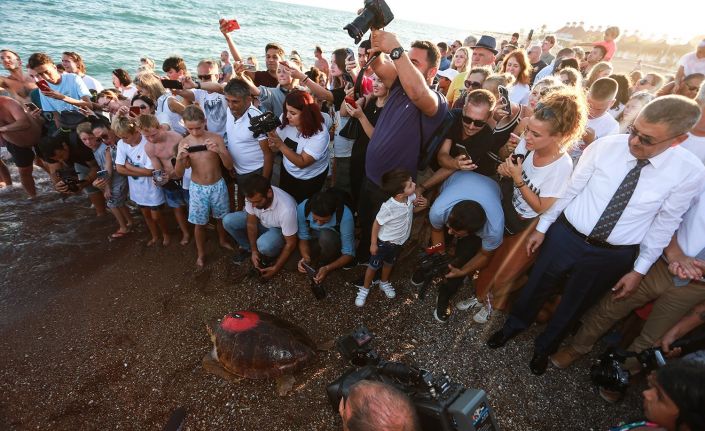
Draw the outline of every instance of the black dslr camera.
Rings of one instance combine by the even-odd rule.
[[[282,124],[279,118],[275,116],[273,112],[266,112],[266,113],[253,117],[248,114],[250,121],[250,125],[248,129],[253,132],[253,137],[256,138],[274,130]]]
[[[417,295],[418,299],[423,300],[425,297],[428,287],[439,278],[444,279],[444,275],[448,273],[448,266],[453,258],[447,254],[435,253],[429,254],[423,249],[419,254],[419,267],[422,272],[423,270],[424,278],[423,284],[419,289]]]
[[[637,359],[643,369],[652,369],[661,367],[665,365],[665,360],[660,349],[656,347],[650,348],[638,353],[626,351],[614,347],[610,347],[605,351],[596,364],[591,367],[590,372],[591,381],[597,386],[612,391],[622,393],[626,392],[629,385],[630,377],[629,371],[624,369],[622,365],[627,358],[634,357]]]
[[[365,0],[363,11],[354,21],[342,28],[348,32],[349,36],[355,40],[355,44],[359,44],[364,34],[371,29],[380,29],[386,26],[395,18],[391,10],[384,0]]]
[[[69,192],[75,193],[79,191],[79,181],[78,176],[76,172],[72,167],[65,168],[59,169],[57,173],[60,179],[67,187]]]
[[[415,407],[418,414],[422,431],[495,431],[499,430],[484,391],[475,389],[466,389],[460,384],[452,381],[445,371],[439,376],[435,376],[429,371],[402,363],[383,360],[372,348],[370,343],[375,336],[363,326],[352,333],[337,340],[336,345],[343,358],[360,367],[347,369],[343,375],[327,386],[326,391],[331,406],[337,411],[341,398],[349,395],[350,389],[354,384],[362,380],[378,381],[391,385],[408,395]]]

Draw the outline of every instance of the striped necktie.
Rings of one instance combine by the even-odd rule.
[[[648,159],[637,160],[636,166],[629,171],[612,197],[610,201],[595,225],[589,236],[591,238],[603,241],[606,241],[612,231],[617,223],[633,194],[639,179],[642,168],[649,163]]]

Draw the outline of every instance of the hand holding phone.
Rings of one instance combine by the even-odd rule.
[[[50,89],[48,82],[45,80],[41,79],[37,81],[37,87],[42,91],[51,91],[51,87]]]
[[[25,110],[28,112],[33,112],[40,109],[33,103],[29,102],[24,104]]]
[[[132,114],[135,116],[139,116],[141,113],[141,108],[138,106],[131,106],[129,109],[130,114]]]
[[[166,79],[162,79],[162,85],[163,85],[165,89],[176,89],[180,90],[183,89],[183,85],[180,81],[176,80]]]
[[[465,146],[462,145],[458,143],[456,143],[455,145],[456,153],[457,151],[458,155],[462,155],[466,157],[469,160],[471,160],[471,158]]]
[[[191,153],[205,151],[207,150],[207,146],[205,145],[197,145],[193,146],[190,146],[186,148],[187,153]]]
[[[345,102],[347,103],[351,106],[356,109],[358,108],[356,101],[351,97],[345,97]]]

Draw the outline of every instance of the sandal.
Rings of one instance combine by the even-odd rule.
[[[129,231],[127,232],[116,231],[115,233],[111,234],[110,238],[111,237],[113,239],[118,239],[123,237],[130,233]]]

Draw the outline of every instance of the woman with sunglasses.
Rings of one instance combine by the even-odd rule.
[[[159,119],[160,123],[168,125],[170,129],[180,134],[185,135],[187,130],[184,125],[181,115],[185,111],[185,106],[174,96],[168,91],[164,87],[159,76],[151,72],[144,72],[137,75],[135,79],[135,85],[138,89],[140,95],[144,95],[148,96],[155,101],[156,115]]]
[[[525,135],[514,152],[514,157],[509,157],[496,170],[501,176],[511,180],[508,184],[510,190],[503,190],[503,206],[505,218],[505,239],[492,258],[488,267],[482,270],[476,284],[476,301],[471,300],[458,304],[459,308],[474,306],[492,296],[491,306],[497,309],[503,309],[507,307],[510,294],[521,286],[520,280],[533,262],[536,255],[527,256],[525,243],[538,221],[538,216],[551,207],[567,187],[573,168],[572,160],[566,151],[567,147],[583,134],[587,121],[587,107],[581,90],[569,87],[564,87],[552,91],[540,100],[528,122]],[[490,313],[490,307],[486,305],[473,317],[477,323],[486,323]]]
[[[693,74],[686,76],[681,85],[676,90],[676,84],[674,80],[663,87],[656,94],[657,97],[668,95],[678,95],[686,97],[690,99],[695,99],[701,84],[702,84],[705,79],[705,75],[701,73],[693,73]]]
[[[638,92],[645,91],[654,94],[661,88],[665,79],[664,76],[658,73],[647,73],[642,77],[638,80],[636,80],[630,89],[631,94],[634,94]]]
[[[474,90],[481,89],[486,78],[492,74],[492,70],[488,67],[474,67],[466,74],[458,74],[453,80],[450,85],[446,96],[449,104],[453,109],[461,109],[465,104],[465,96],[470,92]]]

